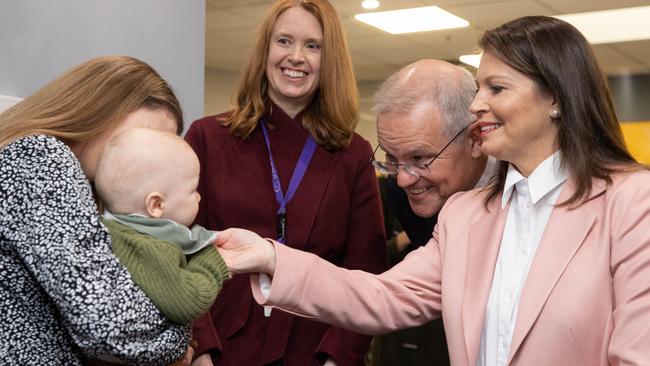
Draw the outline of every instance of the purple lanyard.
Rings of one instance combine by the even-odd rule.
[[[287,218],[286,211],[286,207],[288,203],[294,195],[303,178],[315,151],[317,145],[314,139],[309,135],[304,145],[298,161],[293,171],[286,196],[283,193],[279,177],[273,157],[265,119],[263,117],[260,121],[266,144],[269,155],[269,159],[272,175],[272,180],[273,188],[279,208],[276,214],[276,222],[277,242],[284,243],[286,239],[286,222]]]

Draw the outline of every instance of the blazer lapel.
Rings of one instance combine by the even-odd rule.
[[[486,306],[490,290],[497,257],[510,204],[503,209],[500,207],[501,199],[493,199],[490,205],[489,210],[496,210],[496,214],[488,213],[478,221],[470,225],[468,240],[468,247],[466,273],[462,305],[462,323],[469,365],[475,365],[480,345],[481,334],[483,327]]]
[[[318,146],[300,185],[294,197],[289,203],[287,213],[287,221],[291,223],[289,228],[296,228],[295,230],[289,229],[287,235],[287,241],[292,247],[303,250],[308,240],[326,189],[332,176],[338,161],[340,154],[327,152],[322,147]]]
[[[526,280],[520,301],[519,308],[511,345],[508,363],[510,363],[541,312],[543,307],[565,269],[581,246],[596,220],[596,214],[589,209],[590,201],[571,211],[565,207],[554,208],[542,237]],[[574,184],[570,179],[566,184],[557,202],[560,203],[566,200],[574,191]],[[605,183],[597,182],[592,185],[591,197],[601,194],[605,188]]]

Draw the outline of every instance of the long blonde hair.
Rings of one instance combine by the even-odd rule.
[[[242,71],[242,75],[233,95],[233,110],[229,115],[220,121],[222,125],[229,127],[232,135],[243,139],[248,137],[256,127],[259,120],[263,115],[268,101],[266,67],[271,34],[277,18],[286,10],[293,7],[301,7],[315,16],[323,29],[323,41],[321,50],[321,61],[320,86],[304,113],[302,121],[303,125],[314,139],[322,146],[331,151],[341,150],[349,145],[358,120],[358,94],[345,34],[341,21],[333,6],[326,0],[279,0],[271,8],[258,28],[254,52]]]
[[[55,136],[67,143],[86,142],[104,133],[114,127],[114,122],[122,119],[130,113],[142,107],[165,108],[176,118],[178,134],[182,131],[182,111],[179,103],[171,88],[151,66],[137,59],[125,56],[105,56],[90,60],[74,68],[43,87],[33,94],[0,115],[0,149],[18,138],[30,135],[41,134]]]

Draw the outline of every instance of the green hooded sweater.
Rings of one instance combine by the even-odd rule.
[[[186,256],[176,244],[137,231],[117,221],[101,219],[110,232],[113,252],[130,273],[133,280],[167,318],[177,323],[186,324],[200,317],[209,310],[224,282],[229,276],[227,267],[217,250],[211,245],[206,246],[195,254]]]

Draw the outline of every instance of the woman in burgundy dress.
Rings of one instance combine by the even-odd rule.
[[[201,160],[201,176],[199,188],[202,198],[197,223],[215,231],[235,226],[250,229],[265,237],[277,239],[289,246],[313,253],[339,266],[378,273],[387,268],[386,251],[380,200],[374,170],[368,162],[372,154],[370,144],[354,132],[358,117],[357,90],[341,22],[332,5],[325,0],[280,0],[273,5],[259,29],[256,44],[233,97],[234,107],[230,112],[194,121],[185,138],[193,147]],[[248,275],[239,275],[226,284],[209,313],[194,324],[194,336],[198,341],[196,365],[280,365],[293,366],[316,365],[363,365],[363,358],[371,337],[294,316],[278,310],[265,309],[253,300]]]

